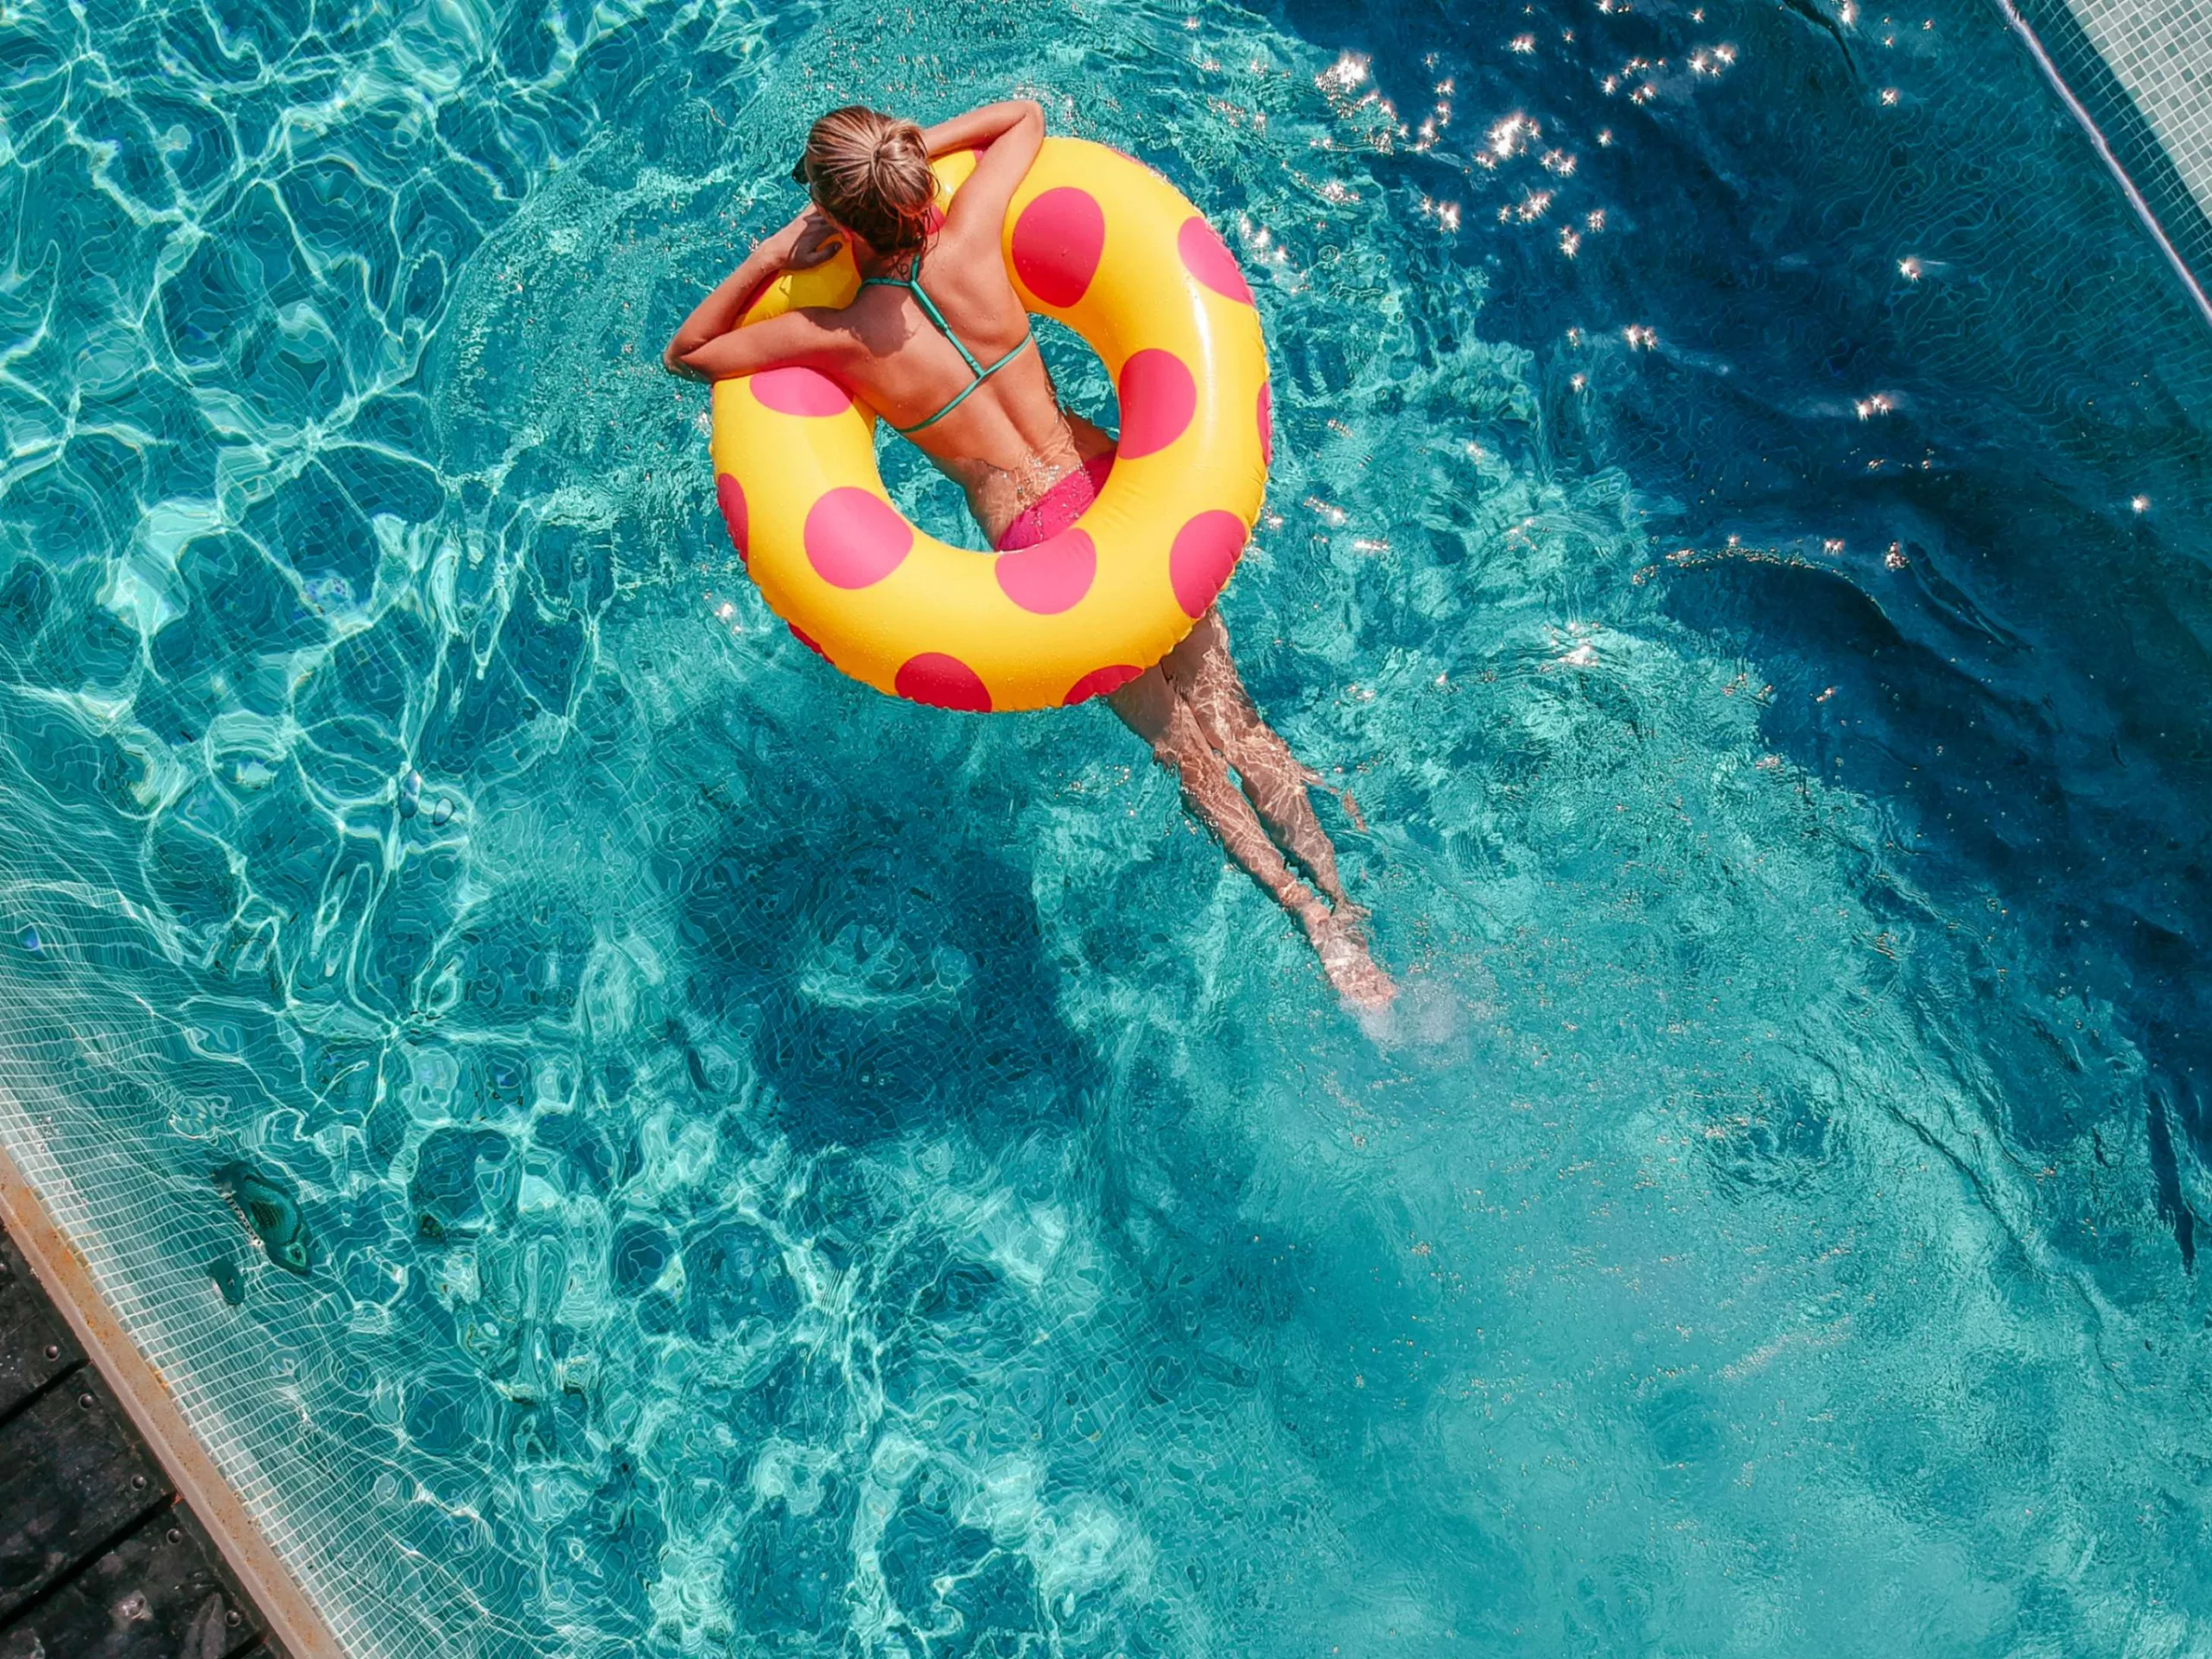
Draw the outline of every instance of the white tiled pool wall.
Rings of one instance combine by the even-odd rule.
[[[2212,289],[2212,0],[2017,0],[2018,7],[2076,98],[2084,105],[2200,287]]]
[[[298,1372],[323,1360],[311,1313],[292,1340],[272,1339],[270,1329],[226,1309],[213,1293],[206,1263],[241,1248],[240,1233],[204,1192],[185,1194],[133,1155],[131,1128],[75,1106],[58,1092],[33,1105],[16,1089],[0,1083],[0,1146],[38,1197],[48,1217],[74,1244],[102,1300],[161,1379],[188,1427],[352,1659],[438,1659],[505,1649],[488,1634],[468,1583],[447,1565],[392,1547],[383,1504],[365,1488],[370,1471],[346,1455],[307,1408]],[[255,1451],[283,1448],[283,1457],[267,1461]],[[0,1043],[13,1037],[0,1017]]]
[[[2140,0],[2069,0],[2069,9],[2105,60],[2125,86],[2202,211],[2212,214],[2212,5],[2142,3]]]

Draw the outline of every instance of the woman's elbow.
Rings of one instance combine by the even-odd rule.
[[[713,378],[696,363],[690,359],[698,348],[679,340],[671,342],[662,356],[663,367],[671,375],[693,381],[707,381]]]

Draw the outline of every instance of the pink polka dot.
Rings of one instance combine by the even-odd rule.
[[[1185,268],[1204,286],[1233,301],[1250,304],[1254,296],[1236,260],[1212,227],[1201,217],[1194,215],[1185,220],[1178,233],[1178,251]]]
[[[827,653],[817,642],[795,625],[787,622],[785,626],[794,639],[810,652],[827,661]]]
[[[1018,607],[1034,614],[1051,615],[1064,613],[1080,602],[1091,588],[1096,572],[1096,553],[1092,538],[1082,530],[1071,528],[1032,547],[1000,555],[994,566],[1000,587]]]
[[[1170,579],[1177,601],[1186,614],[1194,619],[1203,616],[1226,583],[1242,552],[1247,536],[1247,527],[1235,513],[1214,509],[1194,516],[1177,534],[1170,551]]]
[[[1257,428],[1263,464],[1272,466],[1273,442],[1270,385],[1263,382],[1259,391],[1257,400]]]
[[[1118,452],[1123,460],[1153,454],[1168,447],[1188,429],[1197,408],[1197,388],[1191,371],[1173,353],[1148,347],[1133,353],[1122,366],[1118,390],[1123,419]]]
[[[1063,700],[1064,706],[1073,706],[1095,696],[1109,693],[1137,678],[1144,671],[1131,665],[1116,664],[1096,669],[1086,674],[1072,686]]]
[[[828,416],[842,413],[853,406],[850,394],[827,376],[811,368],[794,365],[765,370],[750,377],[749,384],[755,397],[764,405],[780,413],[801,416]]]
[[[1013,236],[1013,258],[1017,276],[1044,304],[1063,308],[1074,305],[1084,296],[1098,267],[1103,252],[1105,232],[1104,212],[1099,202],[1086,191],[1072,187],[1059,187],[1044,191],[1020,213]]]
[[[734,476],[726,473],[716,475],[716,493],[730,539],[741,559],[749,562],[749,516],[747,500],[741,486]]]
[[[901,516],[883,499],[858,486],[840,486],[825,493],[810,509],[803,529],[804,543],[809,562],[823,580],[837,588],[850,590],[865,588],[884,579],[898,568],[912,547],[913,531]]]
[[[898,696],[936,708],[971,712],[989,712],[993,705],[987,688],[975,671],[956,658],[940,653],[923,652],[909,659],[898,671],[893,681]]]

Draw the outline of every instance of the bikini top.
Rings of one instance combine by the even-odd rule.
[[[938,423],[954,411],[987,380],[1034,344],[1033,329],[1026,331],[1023,341],[987,367],[982,365],[960,340],[919,283],[921,260],[917,253],[907,277],[875,276],[863,279],[862,286],[890,286],[908,289],[935,328],[956,347],[975,378],[931,416],[912,426],[893,428],[900,435],[911,435]]]

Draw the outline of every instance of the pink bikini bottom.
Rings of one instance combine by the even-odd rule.
[[[1115,452],[1109,450],[1057,481],[1040,499],[1017,516],[1000,538],[995,550],[1004,552],[1035,546],[1070,528],[1096,499],[1112,469]]]

